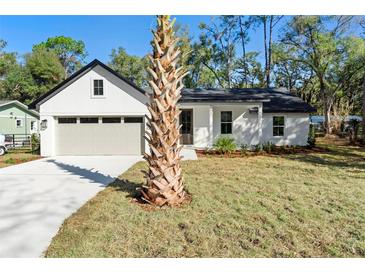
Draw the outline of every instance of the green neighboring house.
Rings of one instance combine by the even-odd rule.
[[[12,100],[0,100],[0,134],[11,135],[11,134],[22,135],[27,135],[39,132],[39,113],[33,110],[29,110],[27,106],[23,104],[18,101]]]

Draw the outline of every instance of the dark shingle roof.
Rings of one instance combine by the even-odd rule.
[[[183,89],[180,102],[184,103],[195,102],[243,102],[256,101],[263,102],[263,111],[268,113],[269,112],[302,112],[309,113],[317,110],[297,96],[282,88],[250,88],[240,89],[236,88],[230,89],[204,89],[198,88],[196,89]]]

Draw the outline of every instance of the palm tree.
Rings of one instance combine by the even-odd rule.
[[[183,183],[180,152],[182,148],[179,144],[180,135],[178,123],[178,119],[180,112],[177,105],[182,87],[182,79],[187,74],[182,67],[178,67],[180,56],[180,50],[176,48],[178,40],[175,36],[174,29],[174,21],[170,21],[170,16],[157,16],[157,30],[153,31],[153,39],[151,43],[153,48],[153,55],[148,56],[151,62],[148,70],[153,79],[149,82],[153,92],[150,96],[150,101],[148,105],[150,116],[146,118],[148,129],[145,137],[149,144],[150,150],[150,154],[145,153],[144,157],[147,161],[149,165],[149,170],[145,173],[147,181],[146,185],[142,189],[143,199],[149,203],[159,206],[167,205],[174,206],[182,203],[186,195]]]

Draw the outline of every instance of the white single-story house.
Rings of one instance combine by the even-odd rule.
[[[41,156],[70,155],[136,155],[148,150],[148,146],[143,137],[146,125],[145,115],[149,115],[146,105],[148,100],[145,91],[98,60],[94,60],[44,95],[32,103],[30,107],[39,111],[40,116]],[[182,111],[180,119],[182,137],[180,141],[183,145],[202,149],[211,147],[219,136],[232,136],[236,141],[237,145],[245,144],[250,146],[255,144],[271,142],[277,145],[306,145],[309,129],[309,116],[315,109],[297,97],[282,89],[184,89],[179,104]]]

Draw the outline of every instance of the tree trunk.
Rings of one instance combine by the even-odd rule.
[[[248,72],[246,56],[245,39],[245,37],[242,25],[242,21],[241,16],[238,16],[239,18],[240,32],[242,48],[243,56],[244,74],[244,78],[245,88],[249,87],[248,86]]]
[[[332,134],[331,125],[331,108],[330,104],[329,99],[326,93],[326,89],[323,80],[320,80],[320,92],[322,97],[323,109],[323,113],[325,120],[325,126],[326,134]]]
[[[365,76],[364,74],[363,86],[362,103],[362,140],[364,145],[365,143]]]
[[[263,20],[264,38],[264,45],[265,63],[265,77],[266,87],[268,87],[267,79],[268,65],[268,58],[267,41],[267,17],[265,16],[263,16]]]
[[[266,87],[269,88],[270,86],[271,78],[270,80],[271,68],[272,48],[272,40],[273,22],[274,16],[270,16],[269,31],[269,41],[267,59],[268,59],[267,61],[266,76]]]
[[[152,77],[150,83],[153,93],[150,97],[150,102],[148,106],[150,117],[146,116],[148,129],[145,138],[147,139],[150,149],[150,154],[145,153],[144,157],[147,161],[149,166],[149,171],[145,173],[147,182],[142,191],[143,199],[149,203],[159,206],[168,205],[177,205],[183,202],[185,195],[180,162],[181,161],[180,152],[182,148],[179,144],[180,135],[178,121],[180,111],[178,110],[177,103],[181,96],[180,92],[182,88],[182,79],[186,74],[182,67],[176,68],[180,57],[180,50],[176,49],[177,40],[175,37],[173,25],[174,21],[170,22],[170,16],[157,16],[157,30],[152,32],[154,37],[152,42],[153,50],[153,56],[149,56],[151,64],[148,70]]]

